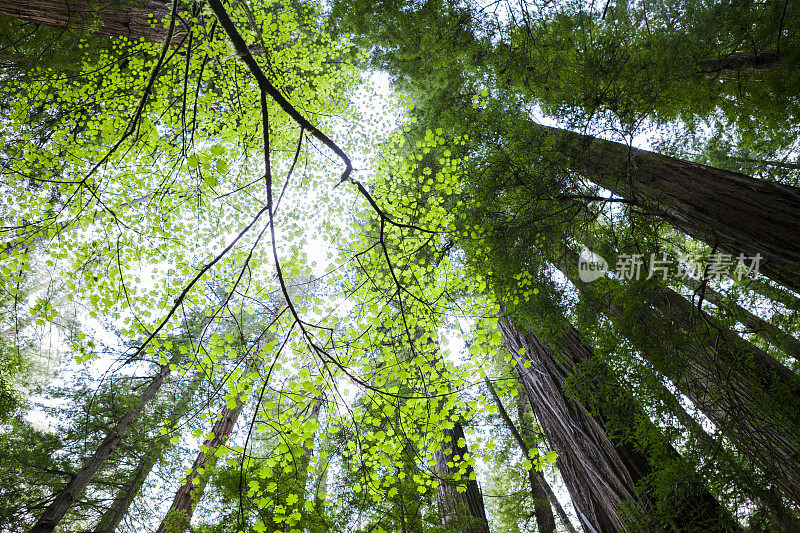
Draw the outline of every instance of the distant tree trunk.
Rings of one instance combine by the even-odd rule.
[[[201,498],[208,479],[207,472],[216,462],[215,452],[220,448],[231,434],[243,406],[243,402],[237,401],[235,408],[231,409],[225,407],[222,412],[222,416],[217,420],[212,429],[213,438],[204,440],[203,446],[208,452],[199,452],[191,468],[191,473],[187,476],[184,484],[178,489],[171,506],[158,528],[157,533],[183,533],[188,527],[195,508]]]
[[[157,533],[182,533],[187,530],[195,509],[202,497],[210,474],[210,470],[216,463],[217,457],[216,453],[231,435],[245,404],[237,394],[234,400],[234,406],[230,407],[226,404],[211,430],[213,437],[206,439],[192,465],[190,474],[186,476],[184,484],[179,488],[175,495],[171,506],[157,529]],[[259,341],[253,355],[248,360],[242,375],[246,376],[250,372],[257,371],[261,364],[263,343]]]
[[[460,469],[458,460],[452,468],[448,463],[453,464],[454,456],[464,457],[468,452],[467,444],[459,445],[459,440],[466,438],[461,423],[455,423],[453,428],[442,430],[444,438],[442,449],[434,452],[437,474],[441,478],[438,490],[438,500],[443,512],[442,524],[445,528],[465,533],[489,533],[488,522],[486,515],[482,496],[476,480],[471,479],[473,471],[472,467],[468,467],[459,482],[453,481],[454,475],[458,473]],[[457,487],[460,483],[466,486],[466,492],[458,492]]]
[[[681,295],[670,289],[651,284],[639,286],[636,300],[624,301],[616,283],[607,278],[610,290],[598,291],[596,283],[584,283],[577,279],[576,269],[568,259],[561,259],[557,266],[587,299],[618,324],[650,363],[695,404],[754,465],[758,466],[785,495],[796,503],[800,503],[800,438],[800,377],[767,354],[729,330],[720,326],[706,313],[699,310]]]
[[[418,492],[416,483],[410,475],[406,475],[403,479],[398,480],[399,488],[395,496],[389,498],[393,508],[399,509],[399,519],[401,531],[409,532],[424,531],[422,511],[423,504],[422,495]],[[410,442],[405,442],[397,469],[406,473],[413,472],[418,462],[416,451]],[[400,423],[398,418],[395,423]]]
[[[171,0],[125,0],[121,1],[75,0],[0,0],[0,13],[23,20],[48,26],[70,28],[113,37],[125,37],[134,41],[142,38],[151,42],[162,42],[166,35],[166,30],[162,21],[171,14]],[[172,43],[178,43],[186,36],[187,27],[178,23]]]
[[[162,457],[166,448],[165,439],[161,438],[156,440],[147,449],[129,478],[120,488],[114,499],[115,503],[103,513],[95,529],[95,533],[113,533],[119,525],[126,514],[135,497],[140,491],[146,479],[155,465]],[[198,372],[187,389],[183,393],[168,417],[167,421],[177,421],[185,412],[189,404],[204,378],[202,374]]]
[[[308,470],[310,462],[314,452],[316,433],[312,442],[302,442],[302,448],[303,452],[299,460],[296,461],[296,470],[295,475],[296,489],[300,496],[305,498],[307,493],[306,487],[308,483]],[[323,405],[323,400],[322,396],[318,396],[313,402],[309,411],[308,419],[317,421]]]
[[[535,435],[533,425],[526,414],[532,409],[528,396],[525,392],[524,387],[521,387],[520,393],[517,404],[517,408],[520,425],[520,434],[525,443],[525,436],[532,440]],[[546,492],[552,506],[565,528],[570,533],[577,533],[577,530],[571,521],[565,510],[542,474],[540,478],[542,485]],[[535,442],[543,441],[543,437],[536,437]],[[530,417],[536,416],[531,412]],[[518,374],[516,379],[520,380]]]
[[[764,279],[755,278],[753,279],[743,280],[740,284],[747,289],[753,291],[768,299],[781,304],[791,311],[800,312],[800,298],[789,291],[782,288],[773,287]]]
[[[674,393],[661,384],[652,385],[652,381],[648,380],[651,384],[647,386],[655,392],[657,397],[677,420],[695,441],[698,451],[705,457],[710,458],[711,462],[718,467],[724,478],[723,482],[732,482],[741,490],[750,496],[758,506],[766,510],[772,517],[778,530],[782,533],[791,533],[800,531],[800,522],[786,506],[781,495],[771,487],[763,487],[753,481],[753,474],[746,470],[741,460],[723,446],[722,442],[708,434],[704,428],[691,416],[679,402]],[[700,473],[712,482],[720,482],[712,475],[708,475],[709,468],[704,468]]]
[[[0,337],[6,337],[11,338],[15,337],[18,333],[32,324],[40,317],[41,313],[45,311],[43,307],[39,312],[33,313],[29,316],[21,320],[17,320],[16,318],[12,318],[14,324],[8,328],[0,332]]]
[[[138,405],[127,412],[116,426],[109,432],[104,440],[73,478],[59,491],[31,529],[31,533],[49,533],[56,527],[66,514],[70,507],[82,496],[93,477],[123,438],[125,434],[160,388],[170,372],[170,364],[176,364],[180,359],[179,353],[167,364],[162,366],[158,374],[152,378],[148,386],[140,396]]]
[[[437,474],[440,479],[437,493],[439,506],[442,512],[442,527],[462,533],[490,533],[482,495],[476,479],[472,479],[474,471],[471,466],[467,466],[459,481],[454,479],[461,469],[460,464],[468,450],[462,425],[456,421],[452,429],[442,429],[442,448],[433,453]],[[433,336],[427,335],[424,329],[418,327],[413,340],[423,353],[431,354],[434,360],[441,361],[438,343]],[[458,492],[458,485],[462,485],[467,489],[463,492]],[[463,439],[463,446],[458,442]],[[460,460],[454,461],[455,456]]]
[[[129,477],[120,488],[115,497],[113,506],[104,512],[94,530],[97,533],[113,533],[122,521],[134,499],[141,489],[148,475],[157,462],[163,452],[163,448],[159,446],[155,449],[148,449]]]
[[[727,302],[724,296],[706,285],[702,293],[707,301],[713,304],[743,324],[751,332],[760,336],[768,342],[795,359],[800,360],[800,341],[766,320],[759,317],[741,306]],[[685,279],[685,284],[694,290],[700,289],[700,282],[690,278]]]
[[[528,470],[528,474],[534,506],[534,514],[536,519],[538,531],[542,533],[555,533],[555,518],[553,514],[553,508],[555,508],[566,528],[575,533],[563,509],[547,483],[541,471],[534,468]],[[490,381],[486,377],[485,382],[501,417],[517,443],[525,459],[530,459],[528,447],[524,440],[505,409],[500,398],[495,391]]]
[[[593,357],[592,350],[583,344],[576,330],[571,327],[559,338],[559,353],[532,334],[519,331],[509,317],[502,317],[498,324],[507,347],[515,358],[517,371],[551,447],[559,454],[558,467],[569,490],[580,521],[587,532],[611,532],[633,527],[662,529],[668,525],[676,530],[723,530],[727,527],[735,528],[730,516],[691,473],[673,480],[677,485],[670,502],[650,500],[652,493],[641,494],[636,486],[654,473],[653,465],[658,462],[648,454],[659,453],[659,460],[679,460],[679,454],[667,443],[640,443],[631,432],[637,424],[648,422],[644,413],[640,413],[633,399],[619,387],[608,367],[595,364],[590,372],[576,374],[577,366]],[[579,378],[581,391],[590,398],[593,415],[581,404],[567,396],[565,389],[567,378],[574,374]],[[653,521],[646,524],[628,522],[634,519]]]
[[[330,457],[322,459],[321,454],[318,454],[323,462],[317,465],[317,471],[316,480],[310,494],[313,498],[314,506],[314,516],[313,521],[317,524],[308,528],[311,533],[322,532],[327,525],[325,517],[326,504],[322,494],[327,494],[327,487],[328,471],[330,464]],[[324,443],[320,445],[325,450],[329,441],[326,432],[321,432],[321,437]]]
[[[528,134],[531,138],[530,146],[548,145],[548,151],[553,151],[556,164],[562,164],[602,187],[662,217],[690,235],[736,258],[741,254],[748,258],[760,253],[759,272],[793,290],[800,291],[800,188],[753,178],[749,176],[696,163],[565,130],[528,122]]]
[[[749,71],[766,70],[780,65],[781,59],[777,51],[763,51],[758,53],[748,52],[734,52],[719,58],[700,61],[699,64],[700,71],[705,74],[719,73],[725,71]]]

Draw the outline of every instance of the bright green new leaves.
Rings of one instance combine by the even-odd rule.
[[[44,252],[57,264],[70,292],[88,300],[92,316],[131,319],[131,324],[155,322],[201,265],[209,261],[251,220],[267,200],[258,179],[264,170],[257,157],[261,144],[258,91],[242,65],[231,55],[224,37],[205,14],[193,20],[192,33],[180,50],[171,50],[157,73],[152,91],[145,99],[144,89],[157,63],[161,44],[109,40],[107,48],[86,49],[83,61],[66,72],[45,68],[34,69],[20,82],[5,76],[4,90],[18,95],[3,112],[3,203],[0,208],[5,226],[18,228],[4,240],[13,254],[3,253],[1,266],[11,274],[28,263],[20,253],[25,245]],[[264,49],[256,59],[277,74],[286,96],[314,122],[342,111],[337,96],[353,81],[353,71],[340,59],[349,45],[331,40],[322,33],[304,34],[299,28],[317,25],[317,14],[307,8],[297,10],[278,3],[266,3],[251,11],[249,21],[243,11],[232,10],[233,19],[245,29],[251,23],[265,32],[247,37]],[[271,149],[275,154],[292,153],[299,131],[276,107],[271,118]],[[256,239],[248,235],[213,274],[226,279],[240,267]],[[250,257],[250,265],[263,265],[247,278],[253,288],[261,287],[269,270],[268,246],[259,246]],[[274,157],[273,173],[286,172],[291,159]],[[138,334],[139,324],[126,333]],[[143,101],[142,114],[135,112]],[[146,265],[143,277],[137,271]]]

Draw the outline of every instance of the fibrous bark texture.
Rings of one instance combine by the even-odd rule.
[[[631,147],[624,144],[530,122],[526,132],[531,136],[530,146],[548,145],[561,163],[594,183],[663,218],[688,234],[736,258],[743,256],[747,266],[755,266],[752,259],[758,257],[758,272],[796,291],[800,291],[800,188],[754,178],[749,176]]]
[[[465,439],[463,428],[460,423],[455,423],[452,429],[443,430],[444,441],[441,450],[434,452],[436,463],[437,474],[441,478],[438,490],[439,503],[442,509],[443,527],[464,533],[489,533],[488,523],[483,502],[483,498],[476,480],[472,479],[473,469],[469,466],[460,474],[460,462],[468,452],[466,445],[459,445],[459,441]],[[466,492],[459,492],[457,487],[460,483],[466,486]],[[453,481],[455,477],[460,477],[460,481]]]
[[[559,340],[560,353],[531,333],[519,330],[508,317],[500,319],[499,326],[507,347],[516,360],[516,369],[551,448],[559,454],[557,464],[570,493],[582,526],[589,532],[619,531],[631,527],[649,530],[672,527],[678,530],[722,530],[733,525],[727,513],[691,472],[676,481],[676,489],[668,501],[659,500],[651,494],[643,495],[637,487],[655,472],[652,465],[658,462],[649,454],[660,453],[659,460],[680,460],[677,453],[668,443],[640,443],[626,434],[634,431],[635,424],[648,423],[630,395],[615,386],[609,368],[593,366],[594,372],[581,374],[580,387],[596,396],[614,394],[613,408],[609,408],[602,398],[595,398],[591,413],[580,403],[568,397],[565,391],[566,383],[579,364],[592,356],[592,350],[583,344],[576,330],[570,327]]]
[[[606,279],[606,290],[599,290],[596,283],[584,283],[579,280],[569,259],[561,259],[557,266],[573,283],[584,296],[615,322],[656,370],[665,376],[703,412],[744,456],[760,469],[774,485],[793,501],[800,504],[800,401],[800,377],[766,353],[719,324],[681,295],[671,289],[652,284],[636,286],[636,298],[624,299],[621,285]]]
[[[166,29],[162,21],[171,14],[171,4],[170,0],[148,0],[144,2],[132,0],[113,2],[99,2],[95,0],[0,0],[0,13],[31,22],[48,26],[69,28],[112,37],[125,37],[131,40],[143,39],[153,42],[160,42],[166,37]],[[172,42],[179,42],[186,34],[186,27],[178,24]]]

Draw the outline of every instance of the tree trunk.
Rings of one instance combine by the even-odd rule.
[[[422,511],[423,505],[421,494],[417,490],[416,484],[410,475],[400,481],[400,490],[398,491],[397,498],[401,514],[401,525],[408,532],[424,531]],[[418,458],[414,449],[408,441],[403,447],[402,458],[402,464],[405,471],[412,472]]]
[[[767,354],[729,330],[718,326],[708,314],[699,310],[681,295],[670,289],[651,284],[639,284],[636,300],[624,301],[615,282],[605,277],[604,283],[612,284],[610,291],[597,291],[598,282],[584,283],[577,279],[576,271],[569,259],[561,259],[557,266],[586,298],[617,323],[655,369],[665,376],[705,414],[742,454],[765,473],[772,483],[794,502],[800,503],[800,422],[797,414],[800,410],[800,377]]]
[[[314,452],[316,436],[316,433],[311,442],[303,442],[301,445],[303,452],[299,459],[295,459],[295,469],[294,488],[290,487],[286,488],[285,492],[290,494],[295,492],[301,498],[300,503],[304,500],[317,502],[317,493],[315,489],[313,492],[313,498],[308,498],[312,491],[307,490],[308,480],[308,470],[310,462]],[[318,420],[324,401],[321,395],[313,400],[307,420]],[[289,526],[284,523],[284,530],[288,531]],[[320,508],[315,507],[318,513]]]
[[[94,531],[98,533],[113,533],[122,521],[135,497],[139,492],[155,464],[160,460],[164,453],[166,446],[163,437],[151,444],[126,482],[120,489],[115,497],[113,506],[103,513]],[[183,393],[168,418],[169,421],[176,421],[182,417],[195,393],[204,379],[202,373],[197,373],[188,388]]]
[[[725,71],[754,71],[770,69],[780,65],[781,61],[780,55],[775,51],[763,51],[758,53],[748,52],[734,52],[720,58],[704,60],[699,62],[700,71],[705,74],[719,73]]]
[[[308,465],[312,456],[315,445],[314,441],[310,442],[303,442],[302,447],[304,451],[304,463],[301,469],[302,475],[305,476],[299,485],[305,492],[305,488],[307,480],[307,471]],[[323,400],[322,396],[318,396],[314,401],[310,410],[309,419],[317,421],[323,404]]]
[[[188,529],[194,510],[201,499],[210,474],[210,470],[216,463],[217,457],[216,453],[230,436],[237,422],[244,405],[238,393],[234,400],[234,407],[228,407],[227,403],[212,428],[213,437],[205,440],[191,467],[191,473],[186,476],[184,484],[177,490],[172,504],[158,528],[156,533],[182,533]],[[242,375],[247,376],[250,372],[257,371],[261,364],[262,359],[261,354],[263,344],[259,342],[252,357],[248,361]]]
[[[563,523],[571,532],[576,533],[559,502],[550,488],[541,471],[531,467],[528,471],[529,482],[534,505],[534,512],[539,533],[555,533],[555,518],[553,514],[553,507],[557,510]],[[529,450],[527,445],[508,414],[490,381],[486,378],[485,383],[504,422],[516,441],[525,459],[530,459]],[[521,418],[524,412],[520,411]]]
[[[109,433],[94,453],[64,488],[59,491],[31,529],[31,533],[47,533],[53,531],[72,505],[81,497],[94,476],[122,439],[129,428],[137,419],[146,406],[159,390],[170,371],[170,364],[176,364],[181,357],[178,353],[167,365],[163,365],[157,375],[152,378],[148,386],[142,394],[138,405],[127,412],[116,426]]]
[[[800,531],[800,522],[786,506],[781,495],[771,487],[763,487],[753,480],[754,474],[746,470],[741,459],[725,448],[720,440],[709,435],[697,420],[688,413],[672,391],[660,383],[653,385],[648,376],[642,376],[639,382],[648,382],[655,395],[684,428],[695,442],[696,449],[716,466],[724,479],[720,480],[718,476],[712,475],[713,468],[704,468],[699,472],[712,484],[733,484],[749,496],[759,507],[765,509],[772,517],[780,533],[792,533]]]
[[[747,289],[755,292],[768,299],[781,304],[791,311],[800,312],[800,298],[785,289],[771,286],[765,279],[754,278],[756,279],[742,280],[741,285]]]
[[[459,464],[468,451],[462,425],[456,422],[453,428],[441,430],[444,437],[441,450],[434,452],[437,473],[439,477],[438,498],[443,515],[442,524],[445,528],[463,533],[489,533],[488,522],[486,517],[482,494],[476,480],[472,479],[473,469],[468,465],[465,472],[460,477],[460,481],[454,481],[454,476],[460,472]],[[467,487],[465,492],[460,492],[456,489],[459,484],[463,484]],[[455,462],[454,466],[448,466],[453,464],[454,456],[459,456],[460,460]],[[458,445],[461,438],[465,442],[464,446]]]
[[[546,145],[550,152],[555,143],[555,159],[561,158],[564,165],[598,185],[664,218],[688,234],[737,258],[742,254],[749,258],[760,254],[759,272],[800,293],[800,188],[753,178],[749,176],[671,157],[578,133],[528,122],[527,131],[531,138],[530,146]]]
[[[724,312],[728,312],[734,318],[745,326],[751,332],[760,336],[765,340],[796,360],[800,360],[800,341],[766,320],[759,317],[741,306],[727,302],[724,296],[706,285],[702,293],[705,299],[719,308]],[[700,288],[700,282],[688,277],[685,281],[687,286],[696,291]]]
[[[641,494],[636,484],[645,483],[654,472],[653,465],[665,460],[680,461],[677,452],[666,442],[655,444],[638,442],[635,436],[630,434],[637,424],[647,424],[647,417],[636,407],[634,399],[619,387],[607,366],[594,364],[591,372],[575,373],[579,364],[591,359],[593,351],[582,343],[576,330],[570,326],[559,340],[559,354],[532,334],[520,332],[508,317],[499,320],[500,330],[507,347],[515,358],[517,371],[551,447],[559,454],[558,467],[569,490],[581,523],[587,532],[601,532],[620,531],[627,527],[659,530],[669,526],[677,530],[718,530],[735,526],[728,514],[691,474],[673,480],[678,486],[668,501],[656,501],[652,492]],[[582,405],[565,394],[566,379],[573,375],[580,380],[579,389],[591,398],[593,415]],[[658,452],[659,458],[650,457]]]
[[[439,484],[437,493],[439,506],[442,514],[442,525],[445,529],[457,531],[461,533],[490,533],[481,491],[474,477],[474,469],[467,465],[465,471],[461,472],[461,462],[468,452],[463,427],[459,422],[455,422],[452,429],[442,429],[443,438],[441,448],[433,453],[436,465],[436,471],[439,478]],[[423,328],[417,327],[413,342],[418,344],[422,353],[432,354],[435,360],[441,361],[438,343],[433,336],[427,334]],[[463,492],[458,491],[458,485],[462,485],[467,489]],[[455,456],[459,456],[459,460],[454,461]],[[463,447],[458,441],[463,440]]]
[[[217,420],[212,429],[214,437],[205,441],[201,449],[207,449],[208,453],[202,451],[198,453],[184,484],[180,487],[175,496],[171,507],[157,529],[157,533],[183,533],[188,528],[194,509],[201,498],[208,478],[205,472],[216,463],[215,452],[220,448],[231,434],[243,406],[243,402],[237,401],[234,408],[230,410],[227,406],[223,409],[221,418]]]
[[[151,42],[162,42],[166,35],[166,29],[162,21],[170,15],[172,3],[168,0],[126,0],[118,2],[91,0],[0,0],[0,13],[23,20],[48,26],[69,28],[112,37],[125,37],[132,41],[142,38]],[[177,44],[185,37],[187,28],[179,19],[172,42]]]

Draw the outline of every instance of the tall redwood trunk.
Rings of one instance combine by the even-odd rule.
[[[749,332],[757,334],[765,340],[796,360],[800,360],[800,340],[783,331],[778,327],[740,306],[726,301],[724,296],[706,285],[702,293],[706,300],[726,312],[746,327]],[[700,287],[700,282],[688,277],[684,282],[692,289],[697,291]]]
[[[159,390],[170,371],[169,364],[162,366],[158,374],[151,379],[150,383],[140,397],[139,404],[127,412],[120,421],[109,433],[94,453],[64,488],[59,491],[31,529],[31,533],[47,533],[53,531],[66,514],[68,510],[83,494],[94,476],[122,439],[129,428],[137,419],[146,406]]]
[[[116,494],[113,505],[103,513],[94,530],[95,533],[113,533],[122,521],[134,499],[141,489],[154,466],[162,457],[166,448],[165,438],[161,437],[150,444],[134,470]],[[169,416],[167,420],[175,422],[182,417],[204,378],[202,374],[198,372],[187,389],[182,394]]]
[[[186,476],[185,481],[175,494],[172,505],[157,529],[157,533],[182,533],[188,529],[194,511],[202,496],[209,477],[209,470],[216,462],[216,453],[231,435],[245,404],[237,394],[232,407],[225,406],[212,428],[212,437],[205,440],[192,465],[190,474]],[[259,342],[253,355],[249,359],[242,374],[246,376],[259,368],[262,360],[261,351],[263,344]]]
[[[563,259],[557,266],[589,301],[617,323],[624,333],[656,370],[665,376],[707,416],[736,448],[765,474],[769,480],[794,502],[800,502],[800,377],[767,354],[724,327],[719,326],[707,313],[700,311],[681,295],[670,289],[651,284],[639,284],[636,300],[624,301],[616,282],[605,278],[609,290],[598,290],[598,282],[586,283],[579,281],[570,259]]]
[[[648,520],[645,524],[638,522],[632,527],[657,528],[671,527],[681,531],[691,529],[717,530],[734,525],[728,514],[691,473],[675,480],[676,490],[670,501],[655,501],[651,493],[641,494],[637,486],[654,473],[653,465],[663,460],[680,460],[677,453],[666,441],[656,444],[639,442],[630,432],[647,417],[638,410],[632,397],[617,385],[608,367],[594,365],[591,372],[574,374],[580,379],[580,390],[592,398],[592,413],[565,393],[566,381],[577,369],[578,365],[592,357],[592,350],[583,344],[576,330],[570,327],[559,340],[559,353],[531,333],[520,331],[508,317],[499,320],[500,330],[507,347],[515,358],[517,371],[550,445],[559,455],[557,464],[570,493],[581,523],[587,532],[610,532],[624,530],[630,520]],[[654,453],[660,454],[658,460],[650,456]],[[663,515],[656,518],[657,507]]]
[[[127,412],[120,421],[108,434],[92,455],[70,481],[54,496],[53,500],[44,511],[32,528],[30,533],[47,533],[53,531],[66,514],[69,509],[83,494],[94,476],[124,437],[127,431],[136,420],[161,387],[169,374],[171,365],[179,363],[181,358],[181,354],[176,354],[169,363],[160,367],[160,371],[155,375],[139,398],[139,403]],[[198,328],[202,333],[211,321],[213,317],[205,317]]]
[[[534,505],[534,513],[539,533],[555,533],[555,518],[553,512],[553,507],[559,512],[561,520],[570,531],[574,531],[560,504],[547,483],[541,471],[531,467],[528,471],[529,484]],[[504,422],[516,441],[524,458],[530,459],[529,448],[508,414],[501,400],[487,377],[485,383]],[[524,424],[524,412],[520,403],[520,422]]]
[[[465,533],[489,533],[482,493],[474,476],[474,469],[467,465],[464,472],[457,476],[461,470],[461,462],[468,451],[463,427],[459,422],[455,422],[452,429],[442,429],[442,447],[433,453],[439,482],[437,497],[442,516],[442,526],[447,529]],[[417,327],[413,341],[421,352],[432,356],[433,361],[441,361],[438,342],[422,328]],[[463,485],[466,489],[463,493],[458,490],[458,485]],[[454,460],[457,455],[459,460]]]
[[[438,498],[443,517],[442,521],[445,528],[465,533],[489,533],[488,522],[486,517],[482,494],[476,480],[471,478],[474,471],[469,465],[459,481],[453,481],[453,476],[460,471],[459,460],[452,466],[455,455],[462,459],[468,452],[463,429],[461,423],[455,423],[453,428],[442,430],[444,438],[442,449],[434,452],[437,474],[441,478],[438,490]],[[460,492],[456,489],[459,484],[463,484],[467,487],[465,492]],[[458,445],[461,438],[465,442],[464,446]]]
[[[753,291],[768,299],[781,304],[791,311],[800,312],[800,298],[786,289],[775,287],[769,284],[766,280],[759,278],[743,280],[740,284],[747,289]]]
[[[170,15],[171,7],[171,0],[124,0],[120,1],[76,0],[0,0],[0,13],[31,22],[48,26],[71,28],[113,37],[125,37],[131,40],[143,39],[153,42],[162,42],[166,35],[166,30],[162,21]],[[186,34],[186,27],[179,23],[172,41],[178,43]]]
[[[699,422],[687,412],[674,393],[658,381],[651,380],[647,374],[636,380],[648,382],[647,388],[657,397],[694,440],[696,448],[704,458],[709,458],[713,468],[702,468],[701,474],[712,483],[720,483],[726,485],[733,481],[735,486],[749,496],[756,505],[770,514],[778,530],[782,533],[792,533],[800,531],[800,521],[788,508],[779,492],[772,487],[764,487],[754,480],[754,474],[745,467],[746,463],[724,446],[721,438],[709,435]],[[712,474],[715,469],[721,474]],[[648,369],[648,373],[653,371]]]
[[[736,258],[742,254],[746,257],[760,256],[759,272],[800,293],[800,188],[753,178],[749,176],[671,157],[578,133],[528,122],[527,132],[531,146],[547,145],[549,151],[555,148],[554,159],[598,185],[661,216],[688,234]]]
[[[207,448],[208,452],[199,452],[191,468],[191,473],[186,477],[186,481],[178,490],[170,508],[157,530],[158,533],[182,533],[188,528],[194,509],[201,498],[207,481],[205,469],[210,468],[216,459],[215,453],[224,443],[232,432],[243,406],[243,402],[237,401],[235,408],[230,409],[226,406],[223,410],[221,418],[217,420],[212,429],[213,438],[204,440],[202,450]]]

